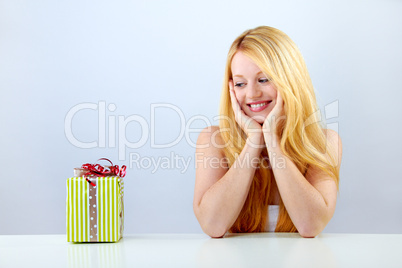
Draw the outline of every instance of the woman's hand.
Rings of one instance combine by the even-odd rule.
[[[262,129],[261,125],[256,121],[245,114],[243,110],[241,108],[236,97],[233,87],[233,81],[229,81],[230,93],[231,102],[232,106],[235,116],[235,120],[246,134],[248,138],[252,143],[254,145],[263,145],[264,143]]]
[[[263,125],[262,128],[263,133],[265,142],[266,142],[267,146],[275,146],[276,142],[280,140],[279,139],[277,135],[277,128],[278,122],[285,119],[287,117],[286,116],[284,112],[284,103],[279,91],[277,91],[277,96],[274,108],[273,109],[268,115],[265,120]]]

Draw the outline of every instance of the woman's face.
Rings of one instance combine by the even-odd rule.
[[[258,123],[263,124],[265,119],[276,104],[277,91],[272,82],[270,82],[269,78],[265,76],[256,64],[248,57],[238,50],[232,60],[231,67],[233,78],[233,86],[237,100],[245,114],[257,121]]]

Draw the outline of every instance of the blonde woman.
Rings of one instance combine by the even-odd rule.
[[[234,41],[228,53],[220,107],[220,125],[206,128],[199,135],[196,152],[196,177],[193,208],[196,216],[204,232],[212,237],[222,237],[228,232],[297,232],[304,237],[314,237],[324,229],[334,214],[337,196],[342,149],[340,137],[335,131],[324,129],[320,122],[319,114],[312,83],[302,56],[295,44],[286,34],[272,27],[262,26],[245,32]]]

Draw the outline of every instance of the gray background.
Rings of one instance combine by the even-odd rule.
[[[364,233],[402,233],[401,128],[400,124],[402,92],[400,75],[402,71],[402,1],[172,1],[11,1],[0,0],[0,146],[1,150],[0,221],[0,234],[65,234],[65,182],[74,168],[106,156],[116,163],[129,165],[125,182],[125,233],[193,233],[202,232],[192,210],[192,202],[195,173],[194,148],[191,144],[197,140],[198,130],[181,137],[181,123],[192,129],[218,123],[213,118],[217,115],[226,55],[231,42],[244,30],[261,25],[269,25],[280,29],[289,35],[301,49],[312,77],[320,108],[328,107],[325,115],[329,127],[338,129],[344,147],[337,210],[324,232]],[[99,113],[102,103],[115,105],[115,110],[105,112],[106,126],[116,136],[114,145],[106,134],[106,144],[87,149],[75,147],[65,136],[65,118],[71,108],[83,103],[92,103],[98,110],[85,109],[76,113],[72,121],[72,134],[82,142],[99,142]],[[112,123],[135,115],[146,123],[144,134],[138,120],[114,128]],[[126,139],[134,143],[145,138],[145,144],[137,148],[126,148],[119,158],[119,146]],[[151,104],[168,103],[179,110],[167,107],[154,109],[154,125],[151,124]],[[148,164],[151,158],[170,164],[156,170]],[[178,143],[167,148],[156,148],[151,143],[151,131],[156,144],[168,144],[178,138]],[[142,166],[130,165],[130,157],[135,153],[141,157]],[[185,171],[175,159],[191,160],[191,166]],[[201,120],[202,115],[209,119],[207,123]],[[181,111],[185,121],[179,117]]]

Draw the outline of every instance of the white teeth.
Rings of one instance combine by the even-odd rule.
[[[256,104],[252,104],[250,105],[252,109],[253,108],[258,108],[263,106],[267,104],[267,102],[263,102],[265,103]]]

